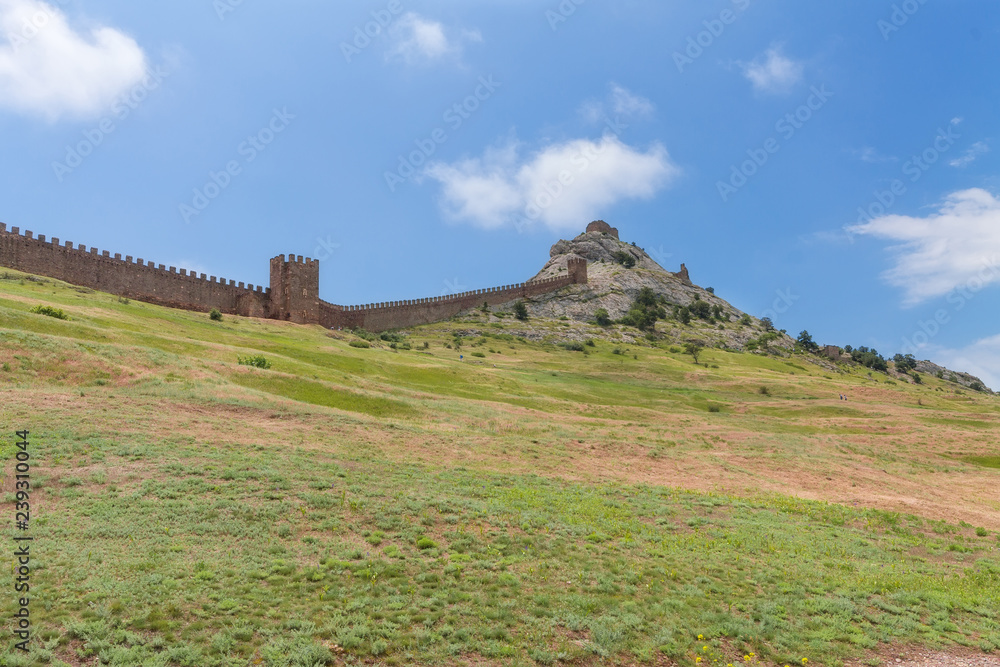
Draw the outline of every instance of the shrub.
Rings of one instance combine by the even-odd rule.
[[[740,320],[740,324],[746,326],[748,326],[752,324],[752,320],[750,316],[747,314],[743,314],[743,315]]]
[[[366,349],[371,347],[367,341],[361,340],[353,340],[349,342],[349,346],[356,348]]]
[[[758,390],[758,394],[769,396],[770,394],[769,388],[766,386],[760,386]]]
[[[701,319],[708,321],[712,321],[712,307],[706,302],[696,298],[688,307],[692,315]]]
[[[571,341],[560,344],[565,349],[571,351],[576,351],[580,352],[584,351],[584,345],[577,341]]]
[[[771,332],[775,330],[773,322],[771,318],[766,316],[760,319],[761,326],[763,327],[765,331]]]
[[[519,301],[515,302],[513,309],[514,315],[518,320],[526,321],[528,318],[528,312],[526,306],[523,301]]]
[[[708,407],[708,412],[713,413],[717,413],[721,412],[721,407],[717,405],[711,404]]]
[[[270,362],[262,355],[255,355],[246,357],[238,356],[238,364],[264,369],[269,369],[271,366]]]
[[[593,339],[590,339],[586,340],[585,345],[589,346],[590,347],[596,347],[595,341]]]
[[[481,358],[485,358],[486,354],[482,352],[475,351],[470,353],[470,356],[475,357]]]
[[[426,550],[434,548],[438,546],[436,542],[425,536],[417,539],[416,546],[421,550]]]
[[[976,381],[969,385],[969,388],[977,392],[985,392],[985,386],[980,382]]]
[[[62,309],[54,308],[50,306],[38,305],[30,309],[31,313],[39,314],[63,320],[69,319]]]
[[[210,311],[209,316],[210,320],[215,321],[222,321],[223,317],[222,313],[217,309],[214,308]]]
[[[422,345],[422,349],[427,350],[425,349],[429,349],[430,345],[428,341],[424,341]]]
[[[713,294],[715,293],[714,287],[707,287],[706,290],[708,293]]]
[[[611,324],[611,320],[608,311],[604,308],[598,308],[595,312],[594,318],[596,323],[601,326],[607,326]]]
[[[613,253],[613,257],[616,262],[628,268],[634,267],[636,263],[635,257],[630,252],[620,250]]]

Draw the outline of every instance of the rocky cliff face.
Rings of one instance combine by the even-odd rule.
[[[620,241],[607,233],[586,232],[571,240],[560,240],[550,249],[550,259],[532,280],[565,275],[569,257],[582,257],[588,261],[588,284],[573,286],[552,294],[536,298],[528,306],[533,315],[553,318],[566,317],[576,320],[591,320],[597,308],[605,308],[613,319],[620,318],[626,313],[641,289],[647,286],[672,304],[689,305],[697,297],[711,305],[720,305],[733,321],[740,319],[744,313],[713,294],[685,279],[683,274],[667,271],[640,248]]]

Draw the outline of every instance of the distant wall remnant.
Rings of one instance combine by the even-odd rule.
[[[363,327],[371,332],[442,321],[466,309],[487,303],[491,306],[555,291],[569,285],[587,283],[587,260],[577,257],[567,259],[567,275],[512,285],[470,291],[448,296],[353,306],[340,306],[323,301],[319,296],[319,261],[307,257],[278,255],[270,260],[270,287],[266,289],[185,270],[121,255],[67,242],[61,245],[58,238],[51,239],[12,227],[8,232],[6,224],[0,222],[0,266],[53,278],[117,295],[166,306],[205,312],[215,308],[226,314],[277,319],[303,324],[319,324],[329,328]]]
[[[612,235],[616,240],[620,240],[617,228],[611,227],[609,224],[602,220],[596,220],[587,225],[586,231],[587,233],[596,232]]]
[[[849,357],[849,355],[845,355],[839,346],[831,345],[826,345],[821,351],[822,354],[835,361],[841,361]]]
[[[691,282],[688,271],[684,263],[681,263],[679,271],[675,275],[681,280],[685,283],[691,284]]]

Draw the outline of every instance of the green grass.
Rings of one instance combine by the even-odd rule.
[[[28,279],[0,279],[0,430],[31,429],[34,653],[0,655],[0,664],[245,665],[385,664],[696,664],[739,662],[751,652],[765,664],[837,665],[894,646],[1000,648],[1000,560],[994,528],[794,497],[886,497],[923,479],[963,501],[945,514],[970,518],[995,509],[988,498],[960,495],[964,480],[994,474],[999,407],[995,397],[954,393],[950,384],[928,377],[924,386],[876,384],[855,367],[828,369],[799,354],[790,360],[706,348],[698,366],[663,342],[611,340],[618,330],[587,329],[587,355],[560,345],[557,322],[504,323],[507,330],[455,321],[420,327],[397,340],[362,340],[353,334],[229,316],[224,321]],[[876,486],[825,494],[823,479],[850,478],[858,471],[875,471]],[[39,301],[66,311],[67,321],[30,314]],[[886,393],[840,405],[836,396],[874,387]],[[240,367],[237,358],[266,357],[271,369]],[[0,457],[12,462],[12,440],[2,437]],[[536,335],[534,341],[508,333],[527,325]],[[10,618],[13,598],[4,596],[0,608]],[[704,479],[716,480],[726,492],[709,491]]]
[[[995,468],[1000,469],[1000,456],[971,456],[964,459],[964,460],[977,465],[990,468]]]

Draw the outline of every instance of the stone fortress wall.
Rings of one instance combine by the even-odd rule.
[[[233,315],[270,318],[305,324],[319,324],[329,328],[363,328],[376,332],[445,320],[466,309],[486,304],[493,306],[554,291],[569,285],[587,283],[587,261],[582,258],[569,258],[566,276],[465,292],[447,296],[353,306],[342,306],[323,301],[319,296],[319,261],[309,258],[279,255],[270,260],[270,287],[266,288],[192,272],[132,257],[66,242],[25,231],[0,223],[0,266],[57,279],[76,285],[165,306],[204,312],[214,309]]]

